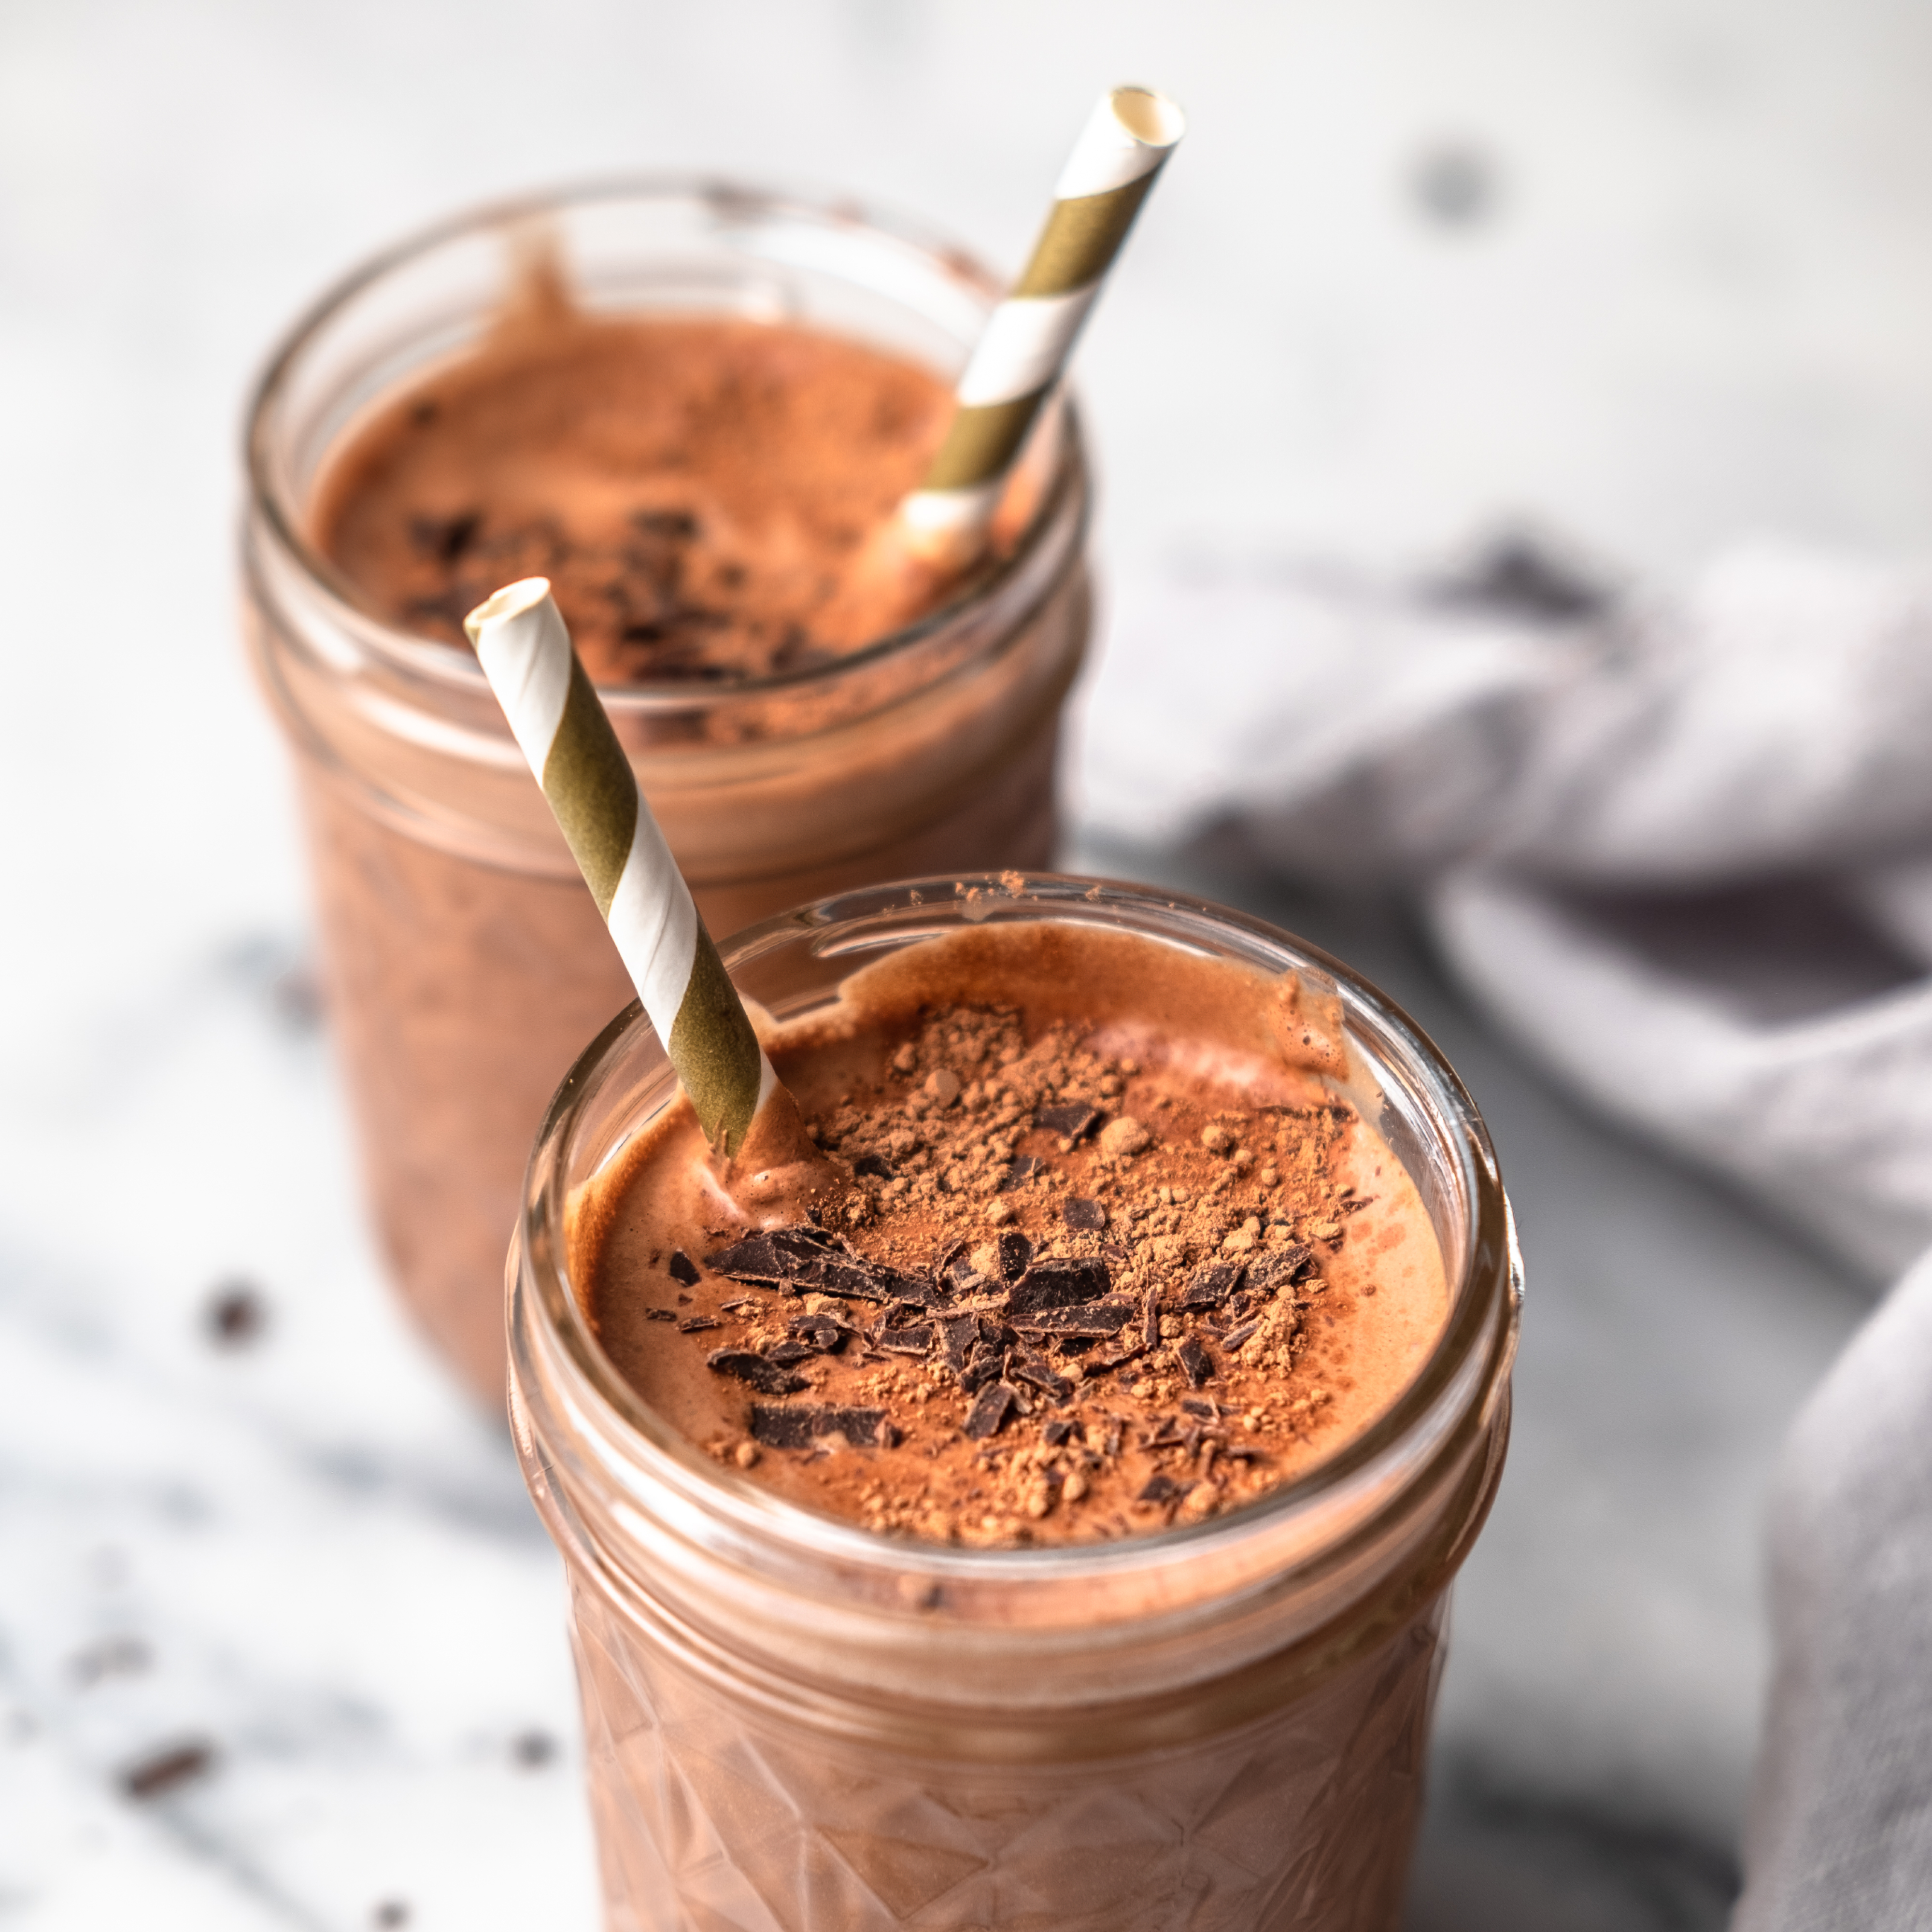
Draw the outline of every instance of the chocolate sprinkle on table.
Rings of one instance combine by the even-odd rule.
[[[206,1774],[214,1766],[217,1754],[212,1744],[194,1742],[154,1754],[128,1768],[121,1775],[122,1790],[130,1797],[143,1800],[159,1796],[180,1785]]]

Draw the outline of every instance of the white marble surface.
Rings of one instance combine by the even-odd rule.
[[[1921,552],[1931,521],[1932,127],[1919,106],[1932,20],[1906,0],[1304,0],[1149,1],[801,0],[299,6],[20,0],[0,13],[0,555],[5,583],[0,826],[10,908],[0,975],[0,1922],[48,1932],[111,1926],[590,1926],[593,1922],[555,1568],[500,1438],[451,1394],[386,1302],[356,1219],[338,1096],[304,990],[304,908],[280,755],[241,670],[230,591],[236,427],[249,372],[300,303],[370,247],[458,201],[620,166],[693,165],[832,182],[925,211],[1004,261],[1022,249],[1068,130],[1098,86],[1131,76],[1172,88],[1195,123],[1084,352],[1082,382],[1109,480],[1104,543],[1126,568],[1198,536],[1378,559],[1438,556],[1510,516],[1550,522],[1619,566],[1666,572],[1748,528]],[[1436,1031],[1492,1117],[1522,1218],[1532,1276],[1513,1473],[1463,1588],[1414,1924],[1607,1932],[1720,1924],[1763,1662],[1755,1520],[1767,1456],[1802,1391],[1863,1306],[1857,1287],[1706,1186],[1595,1128],[1482,1031],[1387,911],[1294,898],[1193,860],[1184,876],[1302,926],[1382,978]],[[208,1298],[232,1278],[256,1283],[268,1320],[247,1346],[211,1345]],[[125,1791],[129,1768],[197,1744],[202,1769],[143,1799]],[[1157,872],[1178,861],[1088,841],[1111,868]]]

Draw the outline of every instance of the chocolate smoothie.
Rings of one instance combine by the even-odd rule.
[[[1384,1412],[1428,1354],[1448,1309],[1442,1259],[1414,1186],[1375,1132],[1319,1081],[1319,1056],[1298,1046],[1299,982],[1265,987],[1121,937],[1043,928],[958,938],[920,962],[916,1006],[909,1001],[905,962],[856,981],[842,1007],[769,1042],[775,1066],[854,1188],[814,1220],[747,1231],[729,1213],[688,1108],[669,1110],[584,1201],[574,1267],[604,1348],[645,1402],[686,1435],[787,1497],[886,1532],[974,1544],[1112,1540],[1236,1508],[1304,1472]],[[1256,1054],[1254,1036],[1264,1027],[1292,1050]]]
[[[482,349],[390,400],[337,454],[324,475],[313,518],[318,546],[384,616],[402,627],[463,647],[462,617],[505,583],[547,576],[589,674],[601,686],[764,678],[819,665],[879,634],[852,621],[867,539],[920,480],[953,408],[949,389],[930,372],[864,346],[796,327],[730,319],[613,320],[583,315],[541,281],[508,311]]]
[[[866,538],[919,478],[951,409],[946,376],[898,341],[946,357],[920,302],[950,314],[972,272],[854,219],[724,189],[668,188],[557,204],[542,250],[522,219],[500,225],[503,276],[467,334],[451,332],[447,276],[476,284],[472,252],[494,217],[436,239],[326,308],[270,373],[250,432],[256,495],[248,533],[249,608],[259,668],[296,747],[316,884],[324,974],[378,1232],[399,1288],[433,1340],[490,1405],[502,1388],[501,1262],[531,1132],[570,1057],[632,994],[617,957],[460,638],[466,610],[518,575],[547,574],[710,929],[721,937],[794,903],[893,876],[1050,862],[1059,710],[1084,649],[1084,476],[1069,425],[1046,423],[1004,509],[993,556],[972,582],[934,587],[942,608],[882,641],[861,561]],[[398,353],[398,304],[421,304],[422,343]],[[777,321],[731,312],[750,274],[767,297]],[[637,258],[619,252],[615,299],[596,278],[630,222]]]
[[[1446,1413],[1410,1394],[1468,1320],[1469,1278],[1388,1138],[1385,1070],[1360,1056],[1334,987],[1317,974],[1275,974],[1081,919],[960,924],[874,959],[765,1040],[841,1176],[770,1226],[734,1209],[676,1093],[633,1126],[589,1062],[578,1070],[588,1136],[543,1210],[563,1275],[539,1294],[528,1228],[520,1254],[514,1412],[526,1474],[568,1561],[608,1925],[626,1930],[730,1924],[772,1932],[1038,1927],[1043,1931],[1390,1932],[1399,1920],[1450,1577],[1484,1513],[1502,1456],[1494,1354],[1449,1452],[1399,1432],[1383,1461],[1360,1453],[1394,1418]],[[636,1409],[607,1412],[548,1343],[538,1304],[561,1292],[581,1314]],[[814,936],[878,949],[876,919]]]

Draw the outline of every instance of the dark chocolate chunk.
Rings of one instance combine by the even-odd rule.
[[[1183,1399],[1180,1406],[1184,1411],[1195,1416],[1210,1420],[1216,1419],[1219,1412],[1214,1402],[1192,1398]]]
[[[950,1317],[942,1316],[937,1323],[944,1359],[946,1367],[956,1376],[964,1373],[970,1352],[978,1343],[977,1319],[969,1314]]]
[[[1261,1325],[1259,1319],[1256,1318],[1244,1322],[1227,1331],[1222,1339],[1223,1347],[1230,1350],[1238,1348],[1256,1332]]]
[[[1018,1393],[1003,1382],[997,1382],[979,1392],[963,1424],[963,1433],[970,1440],[985,1440],[998,1433],[1015,1405]]]
[[[714,1352],[706,1358],[708,1368],[744,1382],[764,1394],[777,1395],[792,1394],[809,1386],[806,1382],[766,1358],[748,1349],[724,1349]]]
[[[668,1271],[674,1280],[686,1286],[695,1286],[701,1279],[700,1270],[682,1250],[673,1250],[668,1264]]]
[[[1033,1262],[1014,1286],[1007,1301],[1010,1314],[1016,1318],[1050,1309],[1070,1306],[1095,1300],[1108,1294],[1112,1286],[1110,1274],[1104,1262],[1092,1258],[1046,1259]]]
[[[1089,1130],[1100,1117],[1096,1110],[1084,1104],[1072,1103],[1037,1108],[1032,1120],[1035,1128],[1070,1139],[1078,1139]]]
[[[789,1368],[812,1358],[818,1352],[802,1342],[788,1341],[775,1345],[766,1352],[765,1359],[782,1367]]]
[[[1144,1347],[1150,1350],[1157,1346],[1160,1340],[1159,1293],[1158,1287],[1150,1286],[1145,1292],[1142,1310],[1142,1337]]]
[[[1063,1220],[1070,1229],[1082,1232],[1099,1232],[1107,1226],[1106,1210],[1099,1200],[1082,1197],[1070,1197],[1063,1202]]]
[[[1088,1356],[1083,1364],[1084,1372],[1096,1374],[1106,1372],[1133,1360],[1145,1352],[1144,1345],[1137,1339],[1130,1338],[1125,1343],[1104,1354]]]
[[[122,1790],[130,1797],[142,1799],[158,1796],[182,1784],[206,1774],[214,1766],[217,1756],[213,1745],[202,1742],[192,1742],[155,1753],[137,1762],[123,1772],[119,1780]]]
[[[1210,1262],[1197,1269],[1189,1280],[1180,1306],[1186,1310],[1219,1306],[1240,1283],[1244,1267],[1238,1263]]]
[[[794,1317],[787,1324],[788,1336],[812,1352],[821,1354],[838,1353],[854,1330],[836,1318],[819,1312]]]
[[[645,1311],[646,1319],[663,1322],[676,1322],[678,1318],[675,1310],[651,1306]]]
[[[860,1155],[853,1165],[855,1174],[890,1180],[894,1178],[893,1170],[883,1156],[874,1154]]]
[[[1174,1352],[1194,1386],[1201,1387],[1216,1375],[1216,1365],[1207,1349],[1198,1340],[1190,1336],[1180,1343]]]
[[[1066,1307],[1048,1307],[1035,1313],[1014,1316],[1015,1325],[1028,1334],[1054,1337],[1101,1337],[1115,1334],[1134,1317],[1134,1304],[1124,1299],[1112,1299]]]
[[[688,1317],[679,1322],[677,1324],[681,1333],[688,1334],[718,1328],[723,1325],[717,1318],[707,1315],[700,1314]]]
[[[1185,1433],[1178,1418],[1170,1416],[1159,1418],[1154,1425],[1154,1432],[1145,1438],[1143,1446],[1150,1450],[1180,1446],[1186,1439]]]
[[[998,1235],[997,1249],[1001,1274],[1007,1282],[1016,1282],[1026,1271],[1034,1252],[1034,1244],[1024,1233],[1010,1230]]]
[[[1048,1447],[1058,1447],[1066,1442],[1072,1432],[1073,1425],[1066,1420],[1056,1418],[1048,1420],[1043,1426],[1042,1431],[1042,1440]]]
[[[929,1322],[897,1328],[880,1327],[872,1336],[878,1347],[891,1353],[922,1357],[930,1352],[934,1334],[934,1325]]]
[[[1014,1379],[1024,1382],[1050,1396],[1057,1403],[1064,1403],[1073,1394],[1075,1384],[1058,1374],[1043,1357],[1022,1346],[1014,1348],[1009,1358],[1009,1372]]]
[[[1004,1192],[1024,1184],[1046,1169],[1046,1163],[1031,1156],[1020,1156],[1011,1161],[1006,1169],[998,1191]]]
[[[1178,1482],[1165,1474],[1156,1474],[1139,1493],[1137,1501],[1154,1504],[1165,1504],[1184,1497],[1194,1485],[1191,1483]]]
[[[771,1448],[808,1449],[815,1441],[841,1434],[854,1447],[876,1447],[886,1420],[884,1409],[814,1404],[770,1404],[752,1403],[748,1430],[754,1440]]]
[[[1260,1255],[1248,1263],[1246,1268],[1247,1286],[1270,1293],[1300,1280],[1316,1270],[1313,1251],[1305,1244],[1293,1244]]]
[[[816,1226],[805,1226],[756,1234],[706,1258],[707,1264],[732,1280],[781,1284],[795,1292],[808,1288],[830,1295],[878,1301],[922,1295],[926,1284],[885,1264],[866,1260]]]

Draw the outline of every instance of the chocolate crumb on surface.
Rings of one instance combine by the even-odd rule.
[[[122,1773],[119,1784],[129,1797],[143,1800],[157,1798],[211,1773],[217,1761],[217,1754],[212,1744],[201,1742],[191,1742],[156,1752],[136,1762]]]

